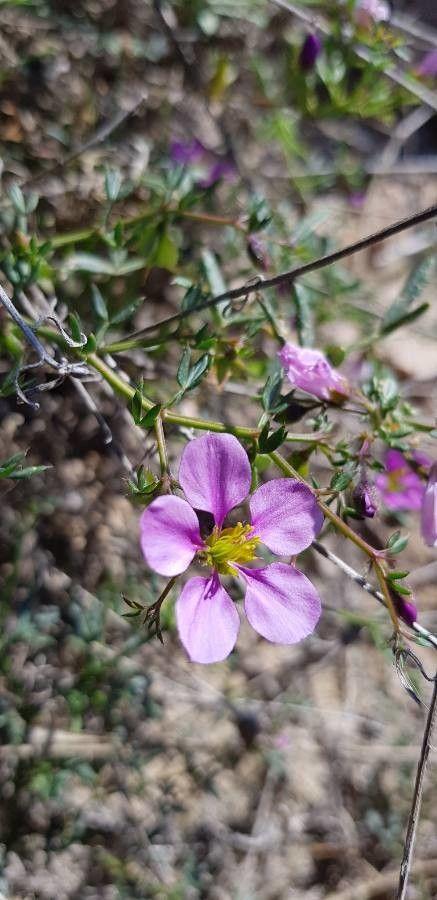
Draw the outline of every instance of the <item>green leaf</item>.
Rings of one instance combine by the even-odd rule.
[[[72,338],[76,343],[82,343],[82,339],[83,339],[80,320],[78,315],[71,312],[68,316],[68,320]]]
[[[262,392],[261,398],[263,407],[266,412],[275,412],[281,395],[280,394],[282,382],[282,375],[280,370],[277,370],[269,375]]]
[[[212,294],[215,296],[226,292],[226,285],[221,272],[216,255],[208,249],[204,249],[202,252],[202,263],[206,278]]]
[[[395,330],[418,319],[422,315],[429,309],[430,303],[425,302],[411,311],[399,316],[394,322],[382,326],[381,333],[386,336]]]
[[[187,290],[182,300],[181,309],[184,313],[195,308],[200,305],[203,300],[206,299],[200,287],[196,285],[191,285]]]
[[[410,571],[406,570],[402,571],[398,570],[397,571],[393,571],[387,574],[387,579],[392,581],[396,581],[404,578],[408,576]]]
[[[132,416],[134,420],[135,424],[140,424],[142,418],[143,412],[143,398],[142,394],[143,390],[143,380],[142,378],[139,385],[136,389],[134,395],[131,400],[129,405]]]
[[[176,269],[179,255],[179,250],[175,243],[168,233],[164,232],[159,241],[159,243],[153,257],[153,264],[157,267],[163,268],[173,272]]]
[[[111,326],[117,325],[132,317],[136,310],[141,306],[143,302],[143,298],[140,297],[130,302],[111,318],[110,322]]]
[[[108,320],[108,312],[106,304],[102,294],[99,289],[95,284],[91,284],[91,295],[92,303],[95,314],[97,318],[105,322],[109,321]]]
[[[189,373],[191,356],[191,350],[187,345],[183,352],[179,365],[177,373],[177,380],[180,387],[185,388],[187,381]]]
[[[126,275],[139,270],[145,267],[146,263],[143,258],[135,257],[121,259],[120,255],[120,251],[114,251],[112,260],[107,258],[84,252],[71,254],[64,262],[63,270],[66,275],[78,271],[99,275],[114,276]]]
[[[137,498],[150,495],[155,492],[159,485],[159,480],[149,469],[145,469],[142,465],[137,469],[136,476],[136,480],[129,480],[128,485],[131,496]],[[132,602],[127,604],[132,606]]]
[[[277,449],[284,441],[287,435],[287,431],[283,425],[275,431],[273,431],[269,436],[269,422],[263,428],[258,439],[258,445],[260,453],[270,453]]]
[[[38,474],[52,467],[49,465],[36,465],[17,470],[10,477],[17,480],[20,479],[26,479],[31,477],[36,474]]]
[[[8,188],[8,194],[12,204],[16,212],[21,216],[25,216],[27,212],[26,207],[26,202],[23,194],[18,184],[14,183]]]
[[[408,543],[408,536],[402,536],[401,531],[397,531],[391,535],[387,542],[387,548],[391,554],[397,554],[403,551],[406,547]]]
[[[410,596],[412,593],[411,589],[403,585],[396,584],[396,586],[392,586],[392,588],[395,592],[397,594],[405,596]]]
[[[97,346],[97,341],[95,336],[93,333],[89,333],[86,343],[83,349],[85,353],[95,353]]]
[[[141,419],[139,423],[143,428],[148,428],[152,426],[158,417],[160,413],[163,405],[159,403],[154,406],[150,408],[147,412]]]
[[[338,345],[329,345],[326,348],[326,354],[330,362],[336,367],[340,366],[344,361],[346,354],[346,352],[344,348]]]
[[[292,285],[292,295],[296,310],[296,320],[299,342],[300,345],[305,347],[312,346],[314,342],[313,321],[311,303],[312,303],[313,293],[308,287],[300,283]]]
[[[192,389],[197,386],[208,369],[210,364],[210,355],[206,353],[199,358],[199,359],[191,369],[190,369],[187,380],[184,387],[186,391]]]
[[[330,485],[331,489],[337,491],[342,491],[346,489],[352,480],[352,474],[345,472],[338,472],[334,474],[331,480]]]
[[[22,463],[26,456],[26,452],[18,452],[0,464],[0,479],[7,478],[15,479],[16,480],[29,478],[46,470],[52,466],[47,465],[31,466],[22,468]]]
[[[110,203],[115,203],[119,196],[122,183],[122,177],[120,171],[116,169],[107,169],[105,173],[104,186],[105,184],[105,191],[107,198]]]
[[[384,316],[380,330],[380,335],[387,335],[402,325],[412,321],[425,312],[429,304],[422,304],[414,310],[409,309],[414,302],[421,294],[429,279],[430,270],[432,262],[431,257],[427,257],[418,264],[411,272],[406,282],[399,298],[389,307]]]
[[[250,204],[248,212],[249,214],[248,229],[249,233],[261,230],[266,227],[272,218],[272,212],[265,198],[259,196],[255,196]]]

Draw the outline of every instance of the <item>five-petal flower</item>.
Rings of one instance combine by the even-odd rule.
[[[245,613],[252,627],[268,641],[286,644],[295,643],[312,633],[320,616],[321,606],[319,595],[309,579],[294,566],[283,562],[265,563],[254,569],[247,565],[256,558],[257,545],[262,542],[273,554],[284,557],[297,554],[309,546],[322,526],[323,516],[311,489],[297,480],[288,478],[274,479],[260,486],[249,498],[251,523],[225,526],[226,515],[248,497],[251,481],[251,468],[246,452],[233,435],[208,433],[189,442],[182,455],[179,472],[179,482],[186,499],[172,495],[160,496],[143,512],[141,519],[141,547],[148,565],[161,575],[175,576],[184,572],[195,557],[212,570],[208,577],[193,577],[185,585],[176,603],[176,619],[180,637],[191,661],[203,663],[217,662],[227,657],[235,645],[240,622],[236,606],[220,581],[220,575],[238,575],[245,584]],[[202,536],[196,510],[209,512],[214,520],[214,528],[206,538]]]

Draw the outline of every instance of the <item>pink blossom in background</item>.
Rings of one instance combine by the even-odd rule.
[[[198,165],[203,173],[198,181],[198,186],[203,189],[207,189],[222,179],[227,180],[234,180],[237,174],[235,163],[228,157],[219,155],[208,149],[196,138],[186,142],[175,140],[171,142],[169,152],[171,160],[179,165],[193,166]]]
[[[416,510],[421,508],[424,491],[424,485],[421,479],[411,467],[402,453],[397,450],[388,450],[385,457],[385,465],[386,471],[376,476],[375,483],[379,490],[385,506],[389,509],[397,511]]]
[[[210,187],[218,181],[222,179],[230,181],[235,180],[237,173],[235,163],[228,157],[217,157],[215,162],[210,165],[206,174],[198,183],[201,188],[206,189]]]
[[[354,19],[359,26],[365,28],[370,28],[375,23],[389,20],[391,12],[389,3],[384,0],[360,0],[356,6],[354,12]]]
[[[176,141],[172,141],[170,145],[170,158],[179,165],[187,165],[195,163],[203,159],[208,152],[202,143],[198,139],[194,139],[188,142]]]
[[[366,199],[366,193],[363,189],[362,191],[354,191],[349,194],[347,199],[350,206],[355,209],[360,209],[364,206]]]
[[[321,399],[335,401],[339,399],[344,399],[349,396],[349,386],[346,379],[330,365],[324,354],[319,351],[286,343],[278,355],[282,366],[286,372],[288,378],[292,385]]]
[[[179,472],[179,481],[186,499],[171,495],[157,497],[143,513],[140,522],[142,551],[149,567],[164,576],[175,576],[183,573],[195,558],[211,570],[207,577],[195,576],[186,583],[176,603],[176,618],[179,635],[190,659],[195,662],[212,663],[226,659],[236,643],[240,622],[236,606],[221,582],[220,576],[231,575],[241,578],[245,587],[244,611],[252,627],[269,641],[285,644],[296,643],[313,632],[321,613],[321,602],[315,587],[295,566],[281,562],[266,564],[261,559],[259,568],[250,569],[247,564],[255,561],[258,544],[262,543],[277,556],[293,556],[309,546],[322,526],[323,516],[310,488],[295,479],[277,478],[262,485],[248,498],[252,523],[225,527],[224,522],[229,512],[248,497],[251,481],[251,469],[247,453],[233,435],[208,433],[191,441],[183,450]],[[201,536],[196,509],[211,513],[215,523],[213,531],[205,539]]]
[[[433,463],[432,458],[426,453],[420,450],[412,450],[411,456],[415,464],[426,472],[430,472],[429,471]]]
[[[428,546],[437,547],[437,463],[434,463],[431,468],[427,485],[424,493],[421,512],[421,530],[423,539]]]
[[[437,50],[431,50],[425,54],[419,64],[416,68],[416,74],[423,77],[433,77],[437,76]]]

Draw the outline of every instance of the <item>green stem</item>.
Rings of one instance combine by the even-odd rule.
[[[154,209],[147,209],[132,217],[121,218],[119,222],[123,228],[134,227],[142,222],[157,216],[167,215],[172,217],[186,219],[203,224],[207,226],[231,227],[238,231],[246,233],[246,227],[239,221],[231,217],[225,217],[206,213],[183,210],[176,207],[164,207]],[[57,249],[73,243],[84,242],[94,236],[104,237],[101,225],[96,225],[88,228],[54,236],[51,240],[52,247]]]
[[[163,409],[161,413],[162,420],[183,427],[210,431],[216,433],[231,433],[240,438],[257,439],[261,429],[233,425],[229,423],[179,415]],[[97,370],[113,390],[131,401],[135,393],[135,389],[123,379],[100,358],[93,353],[86,356],[87,363]],[[288,440],[295,442],[311,442],[318,443],[321,435],[292,434],[287,436]],[[142,398],[144,407],[147,411],[156,405],[143,394]]]

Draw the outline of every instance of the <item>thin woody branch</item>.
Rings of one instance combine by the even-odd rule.
[[[437,713],[437,673],[434,682],[433,692],[428,714],[421,749],[417,770],[412,804],[410,812],[405,841],[403,857],[401,864],[396,900],[405,900],[412,861],[417,828],[419,820],[427,763],[431,747],[431,741]]]
[[[297,278],[326,267],[400,233],[405,230],[427,221],[437,216],[437,204],[404,218],[392,224],[329,254],[324,255],[310,262],[297,267],[291,270],[267,279],[258,278],[252,282],[239,286],[207,300],[195,306],[189,310],[178,313],[131,334],[126,337],[125,341],[143,336],[182,320],[193,313],[200,312],[213,307],[225,301],[233,301],[267,289],[292,284]]]
[[[380,603],[386,607],[386,603],[383,594],[354,569],[347,563],[318,541],[314,541],[311,546],[315,551],[335,565],[356,584],[376,599]],[[415,632],[418,637],[425,638],[437,651],[437,636],[416,621],[410,626],[411,630]]]

